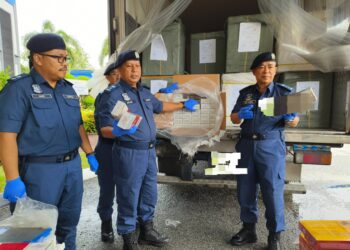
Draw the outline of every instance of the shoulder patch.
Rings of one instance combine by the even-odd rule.
[[[278,83],[276,83],[276,86],[281,87],[281,88],[290,92],[294,91],[293,90],[292,88],[284,84]]]
[[[24,78],[29,77],[29,74],[24,73],[16,76],[11,77],[13,78],[8,79],[8,82],[14,82]]]
[[[255,84],[251,85],[250,85],[246,87],[245,87],[238,92],[243,93],[245,93],[243,92],[248,91],[255,87]]]

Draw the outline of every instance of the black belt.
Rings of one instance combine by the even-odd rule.
[[[133,149],[138,149],[142,150],[151,149],[155,147],[155,141],[146,142],[136,141],[125,141],[115,140],[115,145],[119,145],[117,146]]]
[[[114,139],[106,138],[100,136],[99,139],[101,143],[106,144],[113,145],[113,144],[115,140]]]
[[[72,160],[73,159],[77,156],[78,152],[78,149],[76,149],[72,151],[65,154],[58,155],[52,156],[20,156],[19,158],[22,163],[28,162],[31,163],[60,163]]]
[[[251,140],[261,140],[270,139],[281,138],[281,133],[282,135],[283,131],[272,131],[270,132],[265,134],[257,133],[242,133],[240,134],[240,138]]]

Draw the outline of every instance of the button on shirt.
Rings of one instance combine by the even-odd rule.
[[[245,119],[243,123],[241,124],[242,132],[249,134],[256,133],[265,134],[266,132],[273,131],[284,130],[284,121],[282,116],[265,116],[262,112],[258,106],[259,100],[270,97],[284,96],[289,94],[292,90],[288,87],[278,83],[272,82],[265,91],[262,95],[258,90],[258,86],[257,84],[249,86],[241,90],[237,101],[231,113],[237,113],[243,107],[252,104],[254,105],[253,111],[254,115],[254,119]]]
[[[106,89],[101,96],[99,123],[101,128],[108,126],[112,126],[114,119],[111,113],[118,100],[124,102],[128,107],[128,111],[134,114],[140,115],[142,119],[135,134],[118,137],[121,141],[151,141],[156,139],[156,128],[153,113],[161,113],[163,109],[163,103],[153,96],[148,89],[145,88],[138,84],[137,89],[133,88],[121,79],[118,84],[111,90]]]
[[[64,80],[58,81],[55,90],[32,68],[30,74],[10,81],[0,93],[0,103],[1,107],[0,114],[0,132],[13,132],[18,134],[17,138],[19,155],[42,156],[46,156],[62,154],[69,152],[81,146],[81,138],[79,132],[79,128],[82,123],[79,100],[79,98],[72,87],[72,84]]]

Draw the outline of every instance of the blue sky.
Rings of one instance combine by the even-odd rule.
[[[107,0],[30,0],[17,0],[16,3],[19,35],[21,39],[26,33],[34,31],[41,31],[42,25],[45,20],[50,20],[54,25],[57,30],[63,30],[78,40],[80,44],[89,56],[89,63],[97,69],[99,68],[98,61],[98,57],[102,48],[103,41],[107,36],[108,27],[107,12]],[[20,51],[23,51],[22,46]]]

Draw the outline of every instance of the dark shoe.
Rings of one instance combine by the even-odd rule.
[[[113,243],[114,241],[114,234],[112,224],[112,220],[105,220],[107,221],[102,221],[101,226],[101,241],[109,243]]]
[[[138,243],[138,235],[136,231],[135,232],[127,234],[122,235],[124,243],[123,246],[123,250],[140,250]]]
[[[268,243],[267,250],[280,250],[282,249],[280,241],[280,232],[276,232],[278,233],[270,233],[268,237]]]
[[[155,246],[160,247],[162,247],[168,244],[170,239],[164,236],[163,236],[154,228],[153,221],[146,221],[148,222],[141,223],[140,226],[140,233],[139,240],[140,244],[146,244]]]
[[[257,237],[254,223],[244,223],[243,226],[243,228],[236,234],[231,238],[230,243],[234,246],[241,246],[249,243],[253,243],[257,242]]]

